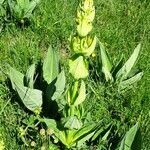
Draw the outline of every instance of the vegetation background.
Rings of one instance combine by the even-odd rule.
[[[18,27],[12,23],[6,24],[5,29],[0,34],[0,134],[6,144],[6,149],[11,150],[21,149],[17,137],[18,132],[17,129],[19,128],[21,119],[29,117],[25,110],[22,110],[20,105],[15,101],[14,96],[9,90],[6,84],[6,66],[11,65],[24,73],[27,68],[31,63],[39,61],[44,55],[50,44],[61,52],[62,60],[63,64],[68,56],[68,37],[74,32],[75,22],[74,18],[78,1],[74,0],[43,0],[33,14],[31,25],[23,29]],[[142,48],[139,60],[137,66],[144,71],[144,75],[141,81],[139,82],[137,87],[126,95],[126,103],[130,102],[131,103],[130,107],[120,108],[116,99],[112,96],[109,97],[110,107],[112,107],[123,112],[121,117],[127,117],[132,125],[137,120],[140,114],[142,122],[141,127],[143,138],[143,149],[149,150],[150,148],[150,104],[150,30],[150,0],[95,0],[96,12],[96,18],[94,24],[94,32],[100,40],[100,41],[104,43],[108,51],[116,62],[123,53],[126,60],[137,44],[140,42],[142,43]],[[106,109],[106,105],[105,101],[108,101],[103,94],[104,94],[104,87],[99,83],[95,82],[94,78],[90,77],[89,79],[89,91],[86,103],[87,108],[94,114],[94,121],[106,116],[106,123],[109,119]],[[94,73],[94,68],[92,66],[93,71]],[[92,58],[94,63],[94,58]]]

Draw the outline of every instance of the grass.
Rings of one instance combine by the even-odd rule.
[[[33,21],[30,26],[23,29],[21,29],[14,25],[9,24],[1,34],[0,37],[0,90],[0,131],[6,144],[6,149],[13,150],[22,148],[19,145],[17,137],[17,130],[20,125],[20,121],[27,116],[26,111],[22,110],[18,103],[14,99],[12,100],[13,95],[6,86],[6,71],[8,64],[23,72],[26,70],[29,65],[34,62],[36,63],[43,57],[45,52],[50,44],[54,47],[58,47],[61,52],[62,56],[67,56],[68,50],[68,38],[74,31],[74,25],[75,21],[74,18],[76,7],[78,3],[74,0],[46,0],[41,2],[40,6],[35,11],[32,19]],[[136,121],[140,113],[142,120],[143,148],[149,149],[150,142],[149,138],[150,134],[149,116],[150,96],[150,55],[149,51],[150,45],[150,2],[147,0],[124,0],[126,1],[118,0],[95,0],[96,12],[96,17],[94,25],[94,32],[97,36],[105,45],[107,49],[111,54],[113,58],[116,62],[123,53],[126,60],[139,42],[142,42],[142,50],[137,66],[144,71],[144,76],[135,89],[125,96],[127,100],[131,102],[130,108],[122,108],[122,117],[127,116],[131,123]],[[99,119],[106,115],[106,122],[110,121],[110,115],[107,109],[106,109],[108,105],[106,101],[113,103],[112,107],[120,107],[117,100],[115,104],[112,92],[106,94],[110,94],[109,98],[104,97],[105,91],[103,85],[100,83],[96,83],[93,78],[89,78],[89,88],[88,99],[86,103],[87,108],[91,109],[95,117],[93,119]],[[88,105],[92,103],[91,107]]]

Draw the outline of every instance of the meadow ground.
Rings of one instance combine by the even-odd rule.
[[[8,65],[12,66],[23,72],[24,72],[30,64],[38,62],[44,56],[45,52],[50,45],[59,49],[65,60],[68,54],[68,37],[74,32],[75,22],[74,18],[76,10],[78,4],[76,0],[43,0],[33,14],[31,26],[22,29],[13,24],[7,24],[3,32],[0,33],[0,134],[3,138],[6,144],[6,149],[11,150],[20,149],[17,137],[17,129],[20,125],[20,121],[28,115],[14,99],[12,99],[13,95],[9,90],[7,84],[6,69]],[[127,115],[129,120],[135,121],[141,113],[142,123],[143,149],[150,150],[150,110],[149,112],[150,104],[150,0],[95,0],[96,12],[96,16],[94,24],[94,32],[100,40],[104,44],[114,60],[117,61],[122,54],[127,59],[138,43],[142,43],[142,48],[137,66],[144,71],[144,75],[140,82],[138,82],[138,86],[131,91],[128,96],[132,104],[128,110],[124,109],[124,115]],[[89,104],[95,117],[94,119],[100,119],[105,112],[103,103],[105,99],[103,95],[103,87],[100,83],[96,83],[93,78],[88,78],[89,86],[89,91],[88,98],[86,102],[87,108]],[[112,103],[112,107],[118,107],[111,96],[110,97]],[[95,61],[93,57],[93,62]]]

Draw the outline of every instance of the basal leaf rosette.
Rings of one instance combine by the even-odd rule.
[[[87,60],[82,56],[78,56],[76,55],[72,57],[69,61],[69,73],[77,80],[85,78],[88,76],[88,65]]]
[[[93,36],[87,36],[84,38],[80,38],[82,37],[75,36],[74,38],[73,36],[71,43],[72,49],[74,53],[83,55],[84,56],[90,56],[93,52],[96,46],[97,39],[96,36],[92,37]]]

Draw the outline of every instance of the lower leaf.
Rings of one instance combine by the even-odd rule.
[[[39,111],[41,110],[42,102],[42,91],[35,89],[28,88],[20,85],[16,85],[15,84],[16,90],[24,105],[30,110],[34,112],[41,113],[36,111],[40,110]]]

